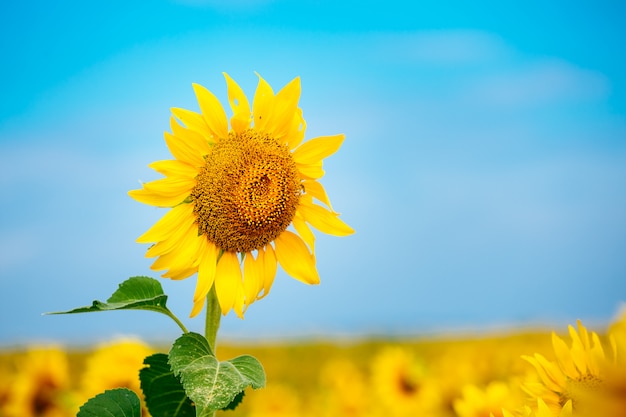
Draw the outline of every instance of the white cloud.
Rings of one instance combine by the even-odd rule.
[[[594,240],[609,247],[617,244],[626,226],[623,211],[626,206],[626,195],[620,192],[626,184],[624,179],[626,152],[571,152],[520,163],[480,170],[427,167],[415,170],[413,183],[415,188],[414,194],[420,196],[419,204],[430,220],[421,227],[438,231],[445,229],[456,236],[463,236],[470,240],[492,240],[485,243],[491,246],[495,241],[500,240],[519,245],[530,250],[546,250],[557,247],[567,247],[572,244],[592,250],[603,250],[588,243]]]
[[[381,54],[381,58],[393,61],[403,61],[434,64],[453,65],[482,62],[508,54],[507,48],[503,41],[495,35],[486,32],[466,30],[442,30],[440,31],[423,31],[407,33],[391,33],[379,34],[373,42],[376,54]]]
[[[515,107],[551,103],[566,100],[584,100],[604,98],[608,92],[609,88],[608,82],[602,74],[577,67],[567,62],[552,59],[550,60],[537,60],[495,73],[489,74],[473,83],[467,92],[468,96],[490,105]]]

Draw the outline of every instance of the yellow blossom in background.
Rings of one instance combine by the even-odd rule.
[[[197,273],[197,282],[191,316],[197,315],[203,308],[205,297],[214,285],[223,315],[233,309],[240,318],[248,306],[269,293],[279,263],[290,276],[308,284],[319,284],[311,226],[327,234],[342,236],[352,234],[353,230],[341,220],[332,208],[324,187],[318,180],[324,175],[323,159],[337,151],[344,140],[344,135],[317,137],[303,143],[306,124],[298,104],[300,93],[300,78],[295,78],[276,94],[261,76],[251,106],[247,97],[236,82],[224,73],[232,114],[230,125],[220,101],[208,90],[197,84],[193,85],[200,107],[200,113],[178,108],[172,109],[171,133],[165,133],[166,143],[175,159],[151,163],[150,167],[166,177],[143,184],[143,189],[130,191],[130,196],[142,203],[171,209],[137,240],[141,243],[155,243],[147,251],[146,257],[157,257],[151,269],[167,271],[161,276],[173,279],[183,279]],[[286,229],[292,225],[296,232]]]
[[[62,348],[52,347],[34,347],[26,351],[24,355],[16,359],[16,366],[17,372],[7,389],[4,405],[0,412],[0,416],[7,417],[63,417],[68,415],[67,411],[78,405],[70,390],[70,379],[67,354]]]
[[[365,375],[358,369],[354,362],[347,359],[335,359],[327,362],[320,372],[320,393],[315,402],[316,407],[311,407],[315,409],[314,415],[321,417],[330,417],[339,416],[354,417],[361,416],[365,417],[371,415],[372,405],[372,401]]]
[[[265,388],[253,393],[250,397],[246,399],[251,410],[247,417],[291,417],[302,416],[304,411],[298,394],[290,387],[279,384],[267,384],[269,385]]]
[[[371,380],[374,397],[374,406],[385,412],[390,416],[407,416],[424,415],[437,409],[441,403],[441,397],[437,387],[436,381],[429,376],[423,363],[416,358],[409,350],[401,347],[388,347],[379,353],[373,360],[371,374]]]
[[[144,343],[133,339],[115,341],[101,345],[87,357],[84,372],[82,376],[80,389],[81,397],[81,404],[98,394],[110,389],[123,387],[131,389],[138,394],[139,398],[144,398],[140,387],[139,372],[144,366],[143,362],[146,357],[152,354],[154,350]]]
[[[0,416],[4,415],[3,411],[5,408],[10,397],[10,390],[11,384],[16,375],[17,371],[13,369],[7,361],[0,360]]]
[[[624,392],[617,390],[608,383],[607,376],[614,373],[617,368],[616,360],[605,354],[602,344],[598,335],[594,332],[589,333],[579,320],[577,324],[578,331],[572,326],[568,327],[572,342],[570,347],[560,337],[553,333],[552,338],[554,353],[557,361],[548,361],[543,355],[539,354],[524,357],[537,371],[540,381],[525,383],[525,389],[530,395],[545,402],[552,411],[552,415],[557,415],[567,402],[571,402],[574,415],[587,416],[601,415],[605,417],[623,416],[622,411],[626,410],[624,406]]]
[[[614,355],[614,361],[621,366],[626,366],[626,310],[624,310],[610,326],[608,332]]]
[[[463,387],[461,397],[454,401],[454,409],[458,417],[482,417],[489,414],[495,417],[503,417],[502,409],[516,409],[524,404],[518,389],[512,388],[510,384],[499,381],[493,381],[483,388],[472,384]]]
[[[535,417],[553,417],[554,415],[552,411],[546,404],[542,399],[537,399],[537,410],[532,415]],[[571,417],[573,414],[572,400],[568,400],[563,406],[556,417]]]
[[[536,408],[532,408],[527,406],[523,408],[520,412],[512,412],[506,409],[501,410],[503,417],[572,417],[573,415],[571,400],[566,402],[562,408],[558,412],[558,414],[554,414],[553,410],[549,407],[546,404],[540,397],[536,402],[537,404]],[[492,414],[490,414],[491,417],[496,417]]]
[[[220,352],[225,356],[235,356],[245,351],[261,357],[268,376],[268,385],[265,389],[247,390],[243,402],[233,411],[219,411],[216,417],[460,417],[626,417],[626,364],[623,357],[626,326],[621,316],[607,331],[596,336],[581,325],[570,327],[571,340],[540,331],[476,337],[449,337],[391,341],[375,340],[346,343],[288,342],[261,346],[221,345]],[[122,340],[86,350],[53,348],[39,348],[26,351],[0,350],[0,417],[33,416],[74,417],[78,408],[87,398],[113,387],[125,386],[139,392],[138,372],[144,358],[153,352],[152,348],[134,340]],[[531,354],[539,369],[520,357],[521,352]],[[560,374],[564,382],[562,386],[554,384]],[[585,384],[587,389],[572,390]],[[568,368],[573,362],[576,372]]]

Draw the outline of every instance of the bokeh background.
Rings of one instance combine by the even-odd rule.
[[[298,75],[302,81],[301,106],[308,124],[307,137],[345,132],[346,140],[339,152],[326,160],[325,184],[334,207],[357,234],[341,239],[318,234],[317,257],[322,284],[311,288],[279,272],[270,295],[247,310],[245,321],[230,315],[222,320],[221,337],[247,339],[317,336],[390,335],[533,326],[563,326],[580,318],[588,324],[610,322],[626,298],[626,56],[624,52],[626,7],[620,0],[528,1],[517,4],[495,1],[368,1],[198,0],[1,2],[0,13],[0,346],[44,341],[85,343],[133,333],[148,341],[170,340],[180,332],[172,321],[147,312],[122,312],[69,316],[42,316],[43,312],[65,310],[105,299],[130,275],[156,276],[135,239],[166,211],[138,204],[125,193],[158,176],[146,164],[170,157],[163,140],[172,106],[198,110],[191,84],[202,83],[227,104],[223,70],[229,73],[251,97],[257,84],[256,70],[277,90]],[[162,281],[171,309],[184,319],[191,309],[195,277],[181,282]],[[184,321],[193,330],[202,331],[202,318]]]

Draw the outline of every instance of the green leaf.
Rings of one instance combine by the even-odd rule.
[[[245,394],[245,391],[243,391],[238,394],[235,397],[228,406],[227,406],[221,409],[225,411],[230,410],[235,410],[237,406],[241,403]]]
[[[178,378],[175,376],[168,363],[168,354],[158,353],[147,357],[144,361],[145,366],[139,373],[142,391],[144,395],[148,409],[152,417],[192,417],[196,415],[196,411],[192,404],[191,400],[187,397],[184,389]]]
[[[166,305],[167,296],[163,292],[162,286],[157,280],[147,277],[132,277],[120,284],[119,287],[107,301],[103,302],[96,300],[89,306],[81,307],[66,311],[49,313],[46,314],[67,314],[128,309],[137,309],[159,311],[167,310]]]
[[[134,392],[126,388],[117,388],[119,389],[108,390],[90,399],[82,406],[77,414],[77,417],[100,417],[104,416],[111,417],[141,417],[141,405],[140,400]]]
[[[118,310],[146,310],[162,313],[170,317],[186,332],[187,330],[171,311],[166,306],[167,297],[164,293],[160,282],[152,278],[143,276],[132,277],[120,284],[119,287],[106,302],[95,300],[91,306],[81,307],[66,311],[47,313],[45,314],[69,314]]]
[[[248,386],[257,389],[265,386],[265,373],[261,364],[257,359],[249,355],[245,355],[226,361],[219,362],[214,355],[206,339],[202,335],[195,333],[187,333],[176,340],[169,354],[169,363],[175,375],[179,376],[187,395],[195,404],[197,408],[197,416],[209,416],[214,411],[236,406],[235,400]]]

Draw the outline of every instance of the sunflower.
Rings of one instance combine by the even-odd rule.
[[[310,414],[321,417],[340,416],[368,416],[372,414],[371,397],[365,376],[353,360],[345,359],[330,359],[321,369],[319,374],[320,388],[318,396],[312,401],[317,408]]]
[[[396,346],[385,348],[375,356],[372,363],[371,376],[373,391],[378,404],[387,415],[399,416],[408,416],[436,414],[441,405],[441,394],[434,378],[428,372],[424,364],[409,350],[403,347]]]
[[[467,384],[462,389],[462,396],[454,401],[453,406],[456,413],[459,417],[477,417],[489,415],[496,417],[503,417],[502,408],[515,408],[522,404],[522,400],[514,388],[510,384],[500,381],[492,381],[483,388],[473,384]]]
[[[254,392],[250,393],[249,410],[248,417],[285,417],[302,416],[304,409],[297,391],[290,386],[279,384],[271,384],[258,393]]]
[[[8,388],[6,402],[0,411],[0,416],[13,417],[63,417],[68,415],[74,408],[78,409],[77,404],[71,389],[71,379],[67,354],[61,347],[32,347],[26,351],[23,357],[18,358],[16,365],[18,371]]]
[[[279,263],[287,274],[307,284],[317,284],[320,280],[316,266],[312,227],[328,234],[344,237],[354,232],[332,208],[326,192],[319,180],[324,174],[322,160],[337,151],[344,140],[344,134],[319,137],[303,142],[306,124],[298,104],[300,93],[300,78],[295,78],[276,94],[261,76],[250,108],[249,100],[237,83],[224,72],[229,103],[233,114],[229,122],[220,101],[208,89],[193,83],[201,113],[178,108],[172,109],[171,133],[165,132],[165,141],[175,159],[151,163],[150,167],[166,177],[143,184],[143,189],[130,191],[129,195],[138,202],[171,209],[145,233],[136,240],[140,243],[155,243],[147,250],[146,257],[157,257],[151,268],[158,271],[164,270],[163,277],[178,280],[197,274],[197,283],[193,299],[192,318],[202,310],[206,295],[214,287],[224,316],[232,309],[241,318],[249,305],[268,294],[272,285]]]
[[[607,376],[613,374],[617,368],[615,361],[605,354],[599,336],[594,332],[589,333],[579,320],[577,323],[578,331],[572,326],[568,326],[569,334],[572,340],[571,348],[567,346],[566,342],[553,333],[552,340],[556,361],[548,361],[543,355],[523,356],[536,370],[539,378],[538,382],[527,383],[524,388],[534,398],[543,400],[556,416],[566,404],[571,403],[571,407],[577,415],[595,415],[600,405],[606,412],[602,414],[606,416],[619,415],[608,411],[622,407],[621,401],[622,393],[616,392],[608,381]]]
[[[530,407],[526,406],[518,413],[513,413],[506,409],[502,409],[502,413],[503,417],[572,417],[572,404],[571,400],[567,401],[563,407],[558,414],[553,414],[553,412],[541,398],[537,398],[537,407],[534,409]],[[489,417],[495,417],[492,413]]]
[[[81,380],[81,393],[83,402],[106,390],[123,387],[133,390],[141,399],[143,397],[140,385],[139,372],[144,366],[143,362],[146,357],[154,352],[152,348],[140,341],[133,339],[122,339],[98,346],[86,359],[86,368]],[[147,414],[145,409],[143,415]]]

